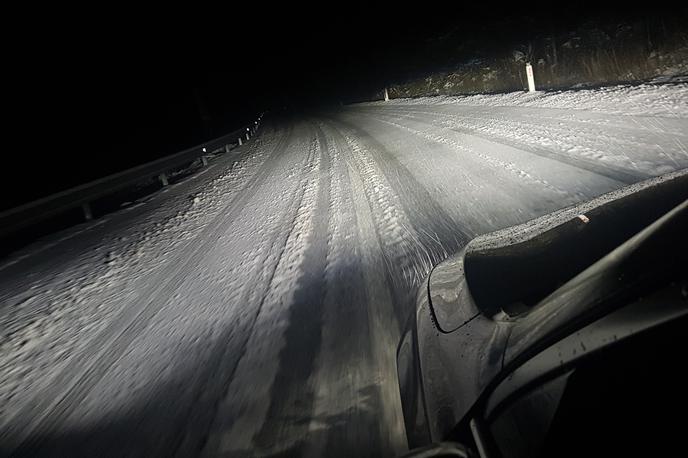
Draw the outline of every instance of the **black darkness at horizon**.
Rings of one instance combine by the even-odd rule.
[[[369,97],[387,84],[447,68],[474,53],[497,53],[539,34],[568,29],[587,20],[614,21],[619,19],[675,16],[675,7],[624,9],[587,2],[558,5],[554,3],[530,3],[532,13],[521,3],[505,7],[493,3],[447,8],[441,5],[424,4],[340,11],[323,9],[315,18],[309,11],[257,9],[238,10],[231,16],[209,14],[168,23],[162,17],[113,19],[43,28],[28,47],[16,51],[17,81],[8,87],[16,100],[21,139],[28,145],[5,157],[6,166],[18,171],[16,184],[7,181],[2,185],[20,192],[4,192],[0,208],[7,208],[172,153],[233,130],[265,110],[299,112]]]

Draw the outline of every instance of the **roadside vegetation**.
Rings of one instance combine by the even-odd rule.
[[[451,34],[436,41],[444,42],[447,56],[444,68],[423,75],[419,73],[390,85],[389,94],[391,98],[482,93],[509,92],[527,89],[525,66],[527,62],[532,63],[537,90],[563,89],[653,81],[659,82],[688,80],[688,27],[678,19],[647,19],[604,23],[589,21],[567,30],[552,32],[540,32],[531,39],[509,44],[486,45],[469,40],[453,43]]]

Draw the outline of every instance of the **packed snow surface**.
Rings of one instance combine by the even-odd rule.
[[[430,269],[476,236],[521,223],[634,183],[688,167],[688,84],[626,86],[575,91],[406,99],[353,105],[305,119],[272,116],[254,140],[212,162],[208,168],[126,209],[43,239],[0,262],[0,454],[28,456],[238,456],[289,453],[306,456],[390,456],[406,449],[396,376],[395,352],[403,322],[412,309],[416,290]]]

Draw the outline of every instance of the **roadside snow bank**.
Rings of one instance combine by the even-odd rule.
[[[395,99],[388,102],[381,101],[362,103],[361,106],[372,105],[440,105],[451,104],[471,106],[511,106],[553,108],[587,110],[613,114],[641,116],[688,117],[688,82],[677,84],[646,84],[633,86],[627,85],[590,89],[546,92],[542,91],[531,93],[521,91],[502,94],[482,94],[463,96],[448,96],[426,97],[411,99]]]

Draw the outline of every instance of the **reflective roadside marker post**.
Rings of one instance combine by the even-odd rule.
[[[91,208],[89,203],[82,203],[82,208],[85,220],[89,221],[93,219]]]
[[[248,141],[250,139],[249,132],[249,128],[246,128],[247,133],[246,134],[246,140]]]
[[[206,156],[204,155],[202,156],[201,157],[202,165],[205,166],[209,165],[208,164],[208,161]]]
[[[526,71],[528,84],[528,88],[529,92],[534,92],[536,91],[535,86],[533,73],[532,66],[530,63],[526,63]]]
[[[384,99],[386,102],[389,101],[389,97],[388,90],[386,87],[384,90]]]
[[[164,172],[159,175],[159,178],[162,184],[162,186],[168,186],[169,183],[167,177],[166,172],[165,174]]]
[[[239,146],[243,145],[242,144],[242,138],[240,137],[239,136],[238,141]]]

